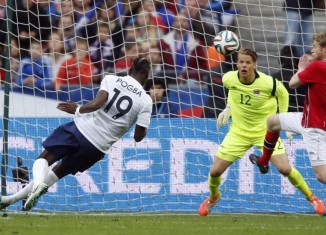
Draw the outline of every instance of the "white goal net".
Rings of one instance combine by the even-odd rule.
[[[221,30],[231,30],[238,35],[242,46],[254,49],[258,55],[258,70],[272,75],[286,84],[290,75],[296,71],[296,61],[303,51],[309,52],[310,45],[306,45],[305,36],[311,37],[314,33],[324,31],[326,19],[325,10],[301,7],[300,11],[305,10],[309,17],[300,21],[292,19],[301,26],[289,34],[295,38],[289,43],[286,32],[290,31],[283,0],[223,0],[65,0],[0,0],[0,72],[1,80],[0,97],[2,121],[0,125],[1,173],[1,187],[2,195],[15,193],[30,180],[33,162],[43,150],[41,143],[57,126],[72,120],[72,116],[59,111],[56,106],[59,102],[71,100],[79,104],[85,104],[96,96],[102,78],[107,74],[126,75],[134,59],[141,55],[151,61],[151,78],[166,89],[162,97],[156,98],[148,134],[142,142],[135,144],[131,131],[115,144],[101,161],[85,172],[67,176],[51,187],[48,193],[40,198],[35,210],[62,211],[95,211],[162,212],[166,211],[181,212],[196,212],[200,204],[209,194],[207,176],[217,150],[228,130],[228,125],[221,128],[216,128],[216,117],[225,107],[227,92],[221,84],[221,76],[228,71],[236,69],[236,55],[226,56],[218,54],[213,45],[213,38]],[[261,175],[248,159],[248,154],[258,149],[252,149],[224,173],[221,188],[222,198],[214,212],[295,212],[304,213],[313,211],[303,196],[273,166],[267,175]],[[315,179],[302,138],[296,135],[293,140],[287,140],[282,132],[291,164],[299,170],[315,194],[322,199],[326,198],[325,187]],[[303,103],[304,90],[290,91],[290,111],[301,111]],[[22,202],[9,206],[7,210],[22,210]]]

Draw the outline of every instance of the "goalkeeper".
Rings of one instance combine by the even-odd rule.
[[[225,137],[216,154],[215,160],[212,165],[208,176],[208,180],[210,195],[200,206],[199,211],[199,215],[206,216],[210,213],[211,209],[221,198],[219,187],[222,181],[222,174],[231,164],[240,158],[253,146],[258,146],[262,151],[266,129],[266,120],[269,115],[279,112],[282,113],[287,111],[289,99],[288,92],[282,83],[263,73],[257,71],[256,68],[257,55],[253,50],[244,48],[238,52],[237,66],[238,70],[229,72],[224,75],[222,79],[223,85],[229,89],[228,96],[228,106],[219,114],[217,122],[219,128],[227,122],[232,112],[232,120],[229,131]],[[316,213],[323,214],[325,209],[323,202],[318,199],[311,191],[301,174],[294,168],[290,166],[283,143],[279,138],[272,156],[271,161],[280,173],[288,178],[292,185],[296,187],[306,198],[313,207]]]

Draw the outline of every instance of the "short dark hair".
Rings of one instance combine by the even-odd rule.
[[[141,72],[149,72],[150,68],[150,63],[147,59],[139,57],[133,61],[133,64],[131,69],[133,69],[136,73]]]
[[[148,94],[151,88],[154,88],[155,85],[160,85],[164,91],[163,94],[163,96],[167,96],[168,93],[167,88],[166,80],[164,78],[160,77],[153,77],[153,78],[148,80],[144,86],[144,89]]]
[[[138,45],[137,44],[134,40],[133,42],[129,41],[127,43],[126,41],[124,45],[125,47],[125,51],[129,50]]]
[[[299,60],[299,56],[297,50],[297,48],[293,45],[287,45],[283,47],[280,52],[280,62],[283,68],[284,67],[288,67],[297,68],[297,67]]]
[[[257,56],[258,57],[256,52],[254,50],[247,48],[241,48],[238,53],[238,54],[242,54],[251,56],[254,62],[258,61],[257,60]]]
[[[165,79],[161,77],[153,77],[153,78],[148,80],[144,87],[145,91],[150,91],[148,90],[155,86],[156,85],[160,85],[164,91],[167,87]]]

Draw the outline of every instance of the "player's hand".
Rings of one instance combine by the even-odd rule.
[[[228,121],[231,115],[231,109],[229,105],[227,105],[225,109],[218,115],[217,124],[218,128],[220,128],[224,125],[227,124]]]
[[[288,131],[286,131],[285,134],[286,134],[286,138],[290,140],[292,140],[294,135],[295,135],[295,133]]]
[[[57,107],[60,110],[71,114],[75,114],[76,108],[77,108],[77,104],[71,101],[68,101],[64,103],[59,103]]]
[[[301,58],[300,56],[298,67],[298,71],[302,71],[303,70],[311,63],[311,59],[308,58],[310,57],[306,54],[304,54]]]

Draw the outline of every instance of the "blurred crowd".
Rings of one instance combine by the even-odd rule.
[[[99,84],[105,73],[126,74],[136,56],[141,55],[150,60],[152,64],[152,76],[164,77],[167,85],[173,83],[187,83],[189,79],[201,81],[209,68],[213,59],[218,64],[222,57],[210,54],[208,48],[212,46],[214,35],[223,28],[223,23],[218,16],[231,7],[231,1],[195,0],[174,0],[170,1],[156,0],[129,1],[123,0],[13,0],[11,11],[6,10],[6,4],[10,6],[9,1],[0,0],[0,53],[5,55],[7,34],[11,31],[10,52],[10,59],[11,83],[18,86],[35,87],[42,89],[54,89],[59,92],[63,86],[71,86],[75,85],[88,86]],[[1,79],[4,80],[5,64],[5,57],[1,57]],[[11,21],[11,30],[7,29]]]
[[[222,75],[231,70],[235,70],[236,54],[225,57],[217,52],[213,44],[214,37],[220,31],[226,29],[236,32],[235,15],[239,12],[233,8],[232,0],[140,0],[134,1],[119,0],[0,0],[0,77],[3,84],[7,70],[12,87],[22,89],[29,88],[45,91],[55,91],[60,93],[82,87],[98,87],[105,74],[112,73],[119,75],[126,75],[135,58],[142,56],[151,61],[151,85],[146,85],[154,102],[153,116],[162,117],[180,117],[180,107],[169,100],[169,87],[174,85],[179,89],[181,84],[185,87],[205,85],[208,92],[205,103],[198,115],[202,117],[215,117],[225,108],[227,93],[221,82]],[[297,58],[303,53],[290,42],[280,52],[281,72],[272,75],[287,84],[287,78],[297,71],[296,62],[289,58]],[[294,90],[290,95],[290,107],[297,111],[301,106],[304,90]],[[300,7],[286,2],[285,7]],[[9,47],[7,42],[10,36]]]

